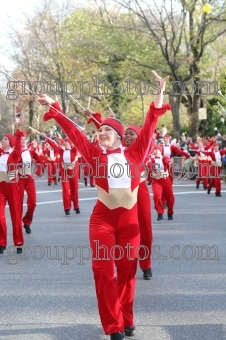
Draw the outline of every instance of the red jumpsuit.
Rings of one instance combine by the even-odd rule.
[[[152,227],[151,213],[151,209],[150,194],[146,183],[145,178],[141,178],[140,185],[139,184],[137,203],[138,215],[138,219],[140,230],[140,240],[139,263],[141,270],[146,270],[150,268],[152,263],[151,258],[153,238]],[[88,119],[88,123],[93,122],[98,130],[102,121],[101,114],[97,112]],[[153,140],[150,145],[149,154],[152,152],[153,146]],[[143,172],[143,166],[140,170]],[[132,124],[131,126],[132,130],[133,128]],[[139,130],[138,136],[140,132],[139,128]]]
[[[45,162],[47,167],[48,185],[51,185],[53,182],[56,186],[57,184],[57,170],[58,158],[58,154],[53,151],[55,150],[51,147],[52,148],[47,148],[44,150]]]
[[[208,193],[209,195],[210,191],[214,184],[215,184],[215,194],[216,196],[220,196],[221,194],[221,181],[220,177],[222,166],[222,156],[226,154],[226,150],[221,150],[217,151],[202,151],[205,155],[210,156],[212,159],[212,163],[210,166],[209,172],[210,176],[210,182],[208,186]]]
[[[19,165],[18,170],[18,174],[19,178],[18,182],[20,194],[20,198],[22,206],[22,212],[23,210],[24,193],[26,190],[27,196],[27,210],[22,220],[25,226],[30,226],[33,220],[33,216],[36,205],[36,187],[34,178],[35,176],[35,171],[33,170],[39,169],[44,170],[44,158],[38,155],[34,150],[29,150],[27,149],[22,151],[21,157],[19,163],[24,165]],[[38,163],[33,169],[33,160],[34,160]]]
[[[203,180],[203,188],[206,189],[207,189],[209,177],[209,171],[210,165],[212,162],[212,160],[210,156],[206,156],[202,151],[198,152],[197,151],[198,159],[198,175],[196,181],[196,186],[198,190],[201,180]],[[202,150],[207,151],[211,147],[214,142],[212,141],[211,140],[204,148],[204,150],[202,147]],[[200,148],[193,143],[194,142],[190,142],[191,147],[195,150],[197,150]]]
[[[152,267],[151,255],[152,251],[153,236],[152,229],[151,208],[150,195],[145,179],[140,182],[138,193],[137,204],[138,214],[138,219],[140,230],[140,241],[139,262],[140,268],[146,270]]]
[[[163,144],[162,147],[162,155],[171,158],[175,157],[176,155],[183,156],[187,159],[188,158],[190,158],[190,154],[187,153],[182,150],[175,145],[167,144],[169,145]],[[170,178],[173,184],[174,172],[172,167],[170,173]]]
[[[152,170],[152,185],[153,197],[155,208],[157,212],[157,213],[162,215],[164,212],[164,208],[162,202],[162,196],[164,196],[167,205],[168,211],[168,216],[173,215],[174,211],[174,200],[175,202],[172,186],[172,182],[169,175],[170,171],[170,163],[171,161],[169,157],[164,156],[162,157],[155,157],[151,158],[153,172]],[[157,170],[156,172],[153,170]]]
[[[24,240],[22,228],[21,213],[21,205],[19,189],[17,181],[18,179],[16,173],[17,165],[19,160],[21,156],[22,147],[21,142],[21,137],[23,134],[20,130],[16,130],[15,144],[14,148],[5,153],[1,151],[0,158],[0,246],[7,246],[7,229],[5,211],[6,202],[8,201],[12,224],[13,232],[13,240],[15,246],[19,246],[24,244]]]
[[[152,165],[153,161],[152,163],[151,159],[153,156],[154,155],[150,154],[148,159],[146,163],[147,169],[148,170],[147,177],[147,184],[150,185],[151,185],[152,179],[152,172],[151,167],[152,169]]]
[[[92,267],[94,275],[99,312],[103,328],[106,334],[110,334],[123,331],[125,326],[134,326],[133,307],[135,284],[135,276],[137,264],[137,253],[139,250],[140,240],[140,236],[137,212],[137,193],[140,182],[140,175],[136,173],[137,166],[146,159],[153,133],[159,116],[171,107],[166,103],[161,109],[156,109],[152,103],[141,132],[133,144],[127,148],[121,147],[117,149],[117,153],[108,154],[108,148],[104,152],[101,147],[91,144],[87,139],[82,132],[75,128],[74,124],[58,113],[53,108],[61,110],[59,103],[54,103],[50,109],[44,116],[44,121],[54,118],[71,140],[81,154],[93,168],[94,176],[98,193],[98,199],[91,216],[90,221],[89,234],[92,251]],[[117,267],[117,280],[116,282],[115,267]]]
[[[64,210],[71,210],[71,202],[73,202],[74,210],[79,209],[78,196],[78,158],[78,153],[76,148],[74,147],[71,149],[66,150],[59,146],[52,140],[48,139],[48,143],[51,145],[55,152],[55,153],[59,155],[60,169],[62,189],[62,194]]]
[[[172,159],[174,157],[180,155],[178,156],[183,156],[187,159],[188,158],[190,158],[190,154],[189,154],[185,152],[175,145],[169,144],[163,144],[162,147],[162,155],[168,157]],[[174,170],[173,166],[171,166],[169,174],[169,177],[173,185],[174,174]],[[163,192],[162,201],[163,207],[167,205],[166,199]]]

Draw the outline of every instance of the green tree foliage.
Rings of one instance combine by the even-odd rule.
[[[225,1],[211,1],[210,11],[206,11],[203,7],[206,2],[198,0],[185,0],[177,1],[173,0],[167,1],[149,2],[137,0],[112,0],[123,13],[128,13],[135,17],[133,30],[141,32],[141,35],[149,36],[150,40],[155,42],[157,50],[157,45],[165,62],[159,65],[158,69],[160,74],[170,74],[172,83],[168,92],[169,96],[169,100],[173,109],[173,125],[175,134],[179,133],[180,123],[180,119],[181,103],[185,105],[189,119],[190,134],[194,137],[197,135],[199,123],[198,110],[202,105],[202,88],[199,84],[203,77],[208,76],[204,68],[206,60],[208,61],[209,56],[207,47],[215,41],[226,32],[226,22]],[[192,94],[191,88],[195,88]]]
[[[12,133],[15,131],[12,131],[13,129],[14,109],[14,106],[12,102],[10,106],[6,99],[4,95],[0,93],[0,137],[1,139],[0,140],[2,140],[3,135],[8,132]]]
[[[90,106],[94,110],[103,112],[107,116],[112,109],[127,125],[131,122],[142,125],[149,104],[156,92],[156,86],[151,75],[151,69],[156,69],[162,76],[171,75],[167,90],[172,109],[172,131],[175,136],[180,133],[181,116],[182,108],[186,106],[188,121],[182,123],[189,126],[189,134],[193,137],[197,135],[199,125],[198,108],[207,105],[207,96],[203,96],[203,90],[198,87],[197,82],[201,80],[217,80],[218,76],[216,70],[222,67],[219,57],[224,46],[222,42],[219,48],[215,48],[220,38],[224,42],[223,34],[226,30],[224,5],[225,1],[211,1],[212,8],[208,13],[203,11],[204,2],[200,0],[180,0],[161,1],[149,3],[142,1],[112,0],[109,4],[105,1],[94,1],[93,6],[86,6],[74,9],[69,8],[66,1],[62,7],[53,6],[54,2],[51,0],[42,4],[36,12],[34,17],[28,17],[24,32],[14,32],[15,52],[13,56],[18,66],[16,72],[20,72],[26,80],[37,80],[49,82],[49,92],[51,96],[61,101],[64,111],[71,117],[78,114],[80,120],[85,124],[85,119],[81,105],[85,107]],[[195,83],[195,94],[190,92]],[[34,116],[36,109],[34,105],[33,112]],[[211,57],[214,53],[214,62]],[[56,92],[56,82],[58,87]]]

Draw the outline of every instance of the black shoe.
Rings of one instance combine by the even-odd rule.
[[[77,213],[75,214],[80,214],[80,210],[81,209],[77,208],[73,210]]]
[[[58,181],[59,183],[61,179],[61,178],[59,176]]]
[[[119,332],[111,334],[110,335],[110,339],[113,340],[121,340],[125,337],[124,336],[123,332]]]
[[[157,221],[163,220],[163,214],[158,214]]]
[[[221,193],[216,193],[215,196],[220,197],[221,197]]]
[[[48,186],[51,186],[51,183],[48,183]]]
[[[87,186],[87,179],[84,180],[85,186]]]
[[[168,220],[173,220],[173,215],[172,214],[168,214]]]
[[[18,246],[20,247],[17,247],[17,254],[23,253],[22,252],[22,247]]]
[[[5,249],[6,251],[6,246],[0,246],[0,254],[3,254],[4,252]]]
[[[207,193],[210,194],[211,189],[209,189],[208,188]]]
[[[30,234],[31,232],[30,225],[26,225],[22,226],[24,227],[27,234]]]
[[[196,184],[196,188],[199,189],[199,184]]]
[[[151,182],[148,182],[147,185],[150,186],[151,184]]]
[[[152,276],[152,272],[151,268],[147,269],[143,269],[143,278],[146,280],[150,280]]]
[[[70,214],[70,209],[66,209],[65,211],[65,215],[69,216]]]
[[[125,333],[125,336],[129,336],[128,337],[136,335],[135,334],[135,326],[125,326],[125,331],[124,329]]]

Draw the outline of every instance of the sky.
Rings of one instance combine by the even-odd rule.
[[[23,23],[26,21],[22,13],[31,14],[31,16],[33,11],[33,7],[38,0],[1,0],[0,23],[0,69],[11,75],[13,70],[15,69],[15,65],[12,60],[11,61],[9,57],[12,48],[9,41],[8,36],[10,29],[11,25],[18,27],[23,27]],[[8,79],[1,71],[0,73],[0,89],[1,93],[5,93]]]
[[[37,3],[37,0],[2,0],[1,4],[0,21],[0,64],[1,68],[9,70],[13,68],[13,64],[10,60],[6,53],[10,51],[10,45],[7,36],[10,30],[10,25],[23,26],[24,18],[22,13],[32,14],[33,10],[33,6]]]
[[[8,37],[9,33],[13,32],[12,28],[16,28],[19,30],[23,28],[26,21],[26,16],[33,17],[36,7],[43,8],[43,3],[51,1],[50,2],[54,9],[54,4],[59,4],[64,6],[66,1],[70,4],[68,8],[73,8],[76,3],[76,6],[87,4],[88,0],[1,0],[0,21],[0,71],[3,70],[8,74],[11,75],[16,66],[10,58],[10,54],[12,54],[13,50],[10,40]],[[0,73],[0,92],[5,91],[8,78],[1,71]]]
[[[10,48],[10,44],[9,40],[7,36],[11,30],[10,27],[15,26],[18,28],[22,28],[25,22],[25,18],[24,14],[27,15],[33,16],[35,6],[37,9],[37,6],[42,7],[42,2],[45,2],[45,0],[1,0],[0,23],[0,67],[9,71],[13,70],[14,66],[13,62],[9,60]],[[67,0],[71,5],[76,3],[76,7],[83,4],[86,3],[86,0]],[[66,0],[51,0],[61,4]]]

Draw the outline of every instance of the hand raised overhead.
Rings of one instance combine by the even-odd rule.
[[[159,87],[164,90],[165,88],[166,83],[169,78],[169,76],[167,76],[163,78],[159,76],[156,72],[156,71],[153,70],[151,71],[156,80],[159,82]]]
[[[45,94],[40,94],[37,99],[38,102],[42,105],[52,105],[55,101],[50,97]]]

